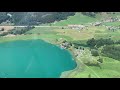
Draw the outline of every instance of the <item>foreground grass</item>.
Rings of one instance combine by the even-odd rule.
[[[102,57],[104,61],[101,65],[102,69],[99,68],[101,67],[92,66],[88,66],[82,63],[81,61],[82,57],[87,58],[93,59],[97,59],[99,57],[94,57],[89,54],[91,53],[88,53],[88,50],[85,55],[82,56],[77,59],[80,63],[79,67],[77,67],[74,71],[73,69],[70,74],[70,72],[65,72],[69,74],[66,74],[66,76],[64,75],[62,75],[66,78],[89,78],[89,74],[91,77],[92,78],[111,78],[120,77],[120,62],[111,58],[106,57]]]

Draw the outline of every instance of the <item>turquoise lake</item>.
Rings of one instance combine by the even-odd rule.
[[[20,41],[14,41],[10,42],[0,43],[0,78],[59,78],[62,72],[71,70],[75,68],[76,67],[76,63],[73,59],[70,53],[66,50],[62,49],[57,46],[51,44],[43,41],[41,40],[22,40]]]

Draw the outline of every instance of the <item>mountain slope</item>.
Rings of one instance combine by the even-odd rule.
[[[16,25],[36,25],[44,23],[50,23],[55,21],[59,21],[65,19],[69,16],[74,15],[74,12],[0,12],[0,23],[5,22],[7,20],[8,20]]]

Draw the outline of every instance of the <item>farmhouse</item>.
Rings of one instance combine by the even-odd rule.
[[[81,30],[85,28],[85,26],[83,25],[68,25],[68,28],[72,29]]]
[[[99,26],[103,23],[101,22],[97,22],[93,23],[93,26]]]

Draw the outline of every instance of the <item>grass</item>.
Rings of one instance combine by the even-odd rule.
[[[74,78],[88,78],[89,75],[91,75],[91,78],[109,78],[120,77],[120,62],[115,60],[111,58],[105,57],[103,57],[104,61],[103,65],[102,63],[101,65],[102,69],[98,68],[100,67],[92,66],[85,66],[83,71],[81,71],[75,70],[71,72],[73,73],[71,73],[66,77],[68,77],[72,78],[70,77]]]
[[[91,67],[89,68],[93,69],[100,77],[105,78],[103,77],[108,78],[118,76],[120,76],[120,70],[119,72],[120,68],[119,65],[120,67],[120,62],[111,62],[107,61],[109,62],[103,62],[105,63],[101,64],[102,69],[100,69],[95,67]],[[107,58],[108,60],[110,59],[108,58]],[[105,61],[105,60],[104,59],[104,61]]]
[[[56,33],[52,30],[57,29],[59,28],[53,27],[37,27],[25,33],[28,34],[30,33],[35,34],[39,34],[37,33],[44,34],[54,34]]]
[[[85,40],[93,37],[93,35],[89,32],[84,33],[86,32],[79,32],[78,30],[66,29],[63,30],[63,29],[59,30],[53,30],[55,31],[59,34],[57,35],[62,35],[71,37],[72,38],[74,39],[72,40]]]
[[[45,34],[37,35],[39,34],[34,34],[28,35],[30,34],[27,35],[18,35],[14,37],[0,37],[0,42],[6,42],[10,41],[23,40],[31,40],[38,39],[42,39],[48,42],[51,42],[52,43],[56,41],[56,39],[58,39],[62,38],[69,41],[73,39],[67,36],[60,35],[50,34],[49,35]]]
[[[107,22],[103,23],[104,25],[109,26],[119,26],[120,24],[119,20],[118,22]]]
[[[72,78],[72,77],[75,78],[88,78],[89,73],[90,74],[92,78],[105,78],[120,77],[120,62],[115,60],[111,58],[105,57],[103,57],[104,61],[103,65],[102,63],[101,65],[102,69],[98,68],[100,67],[92,66],[86,66],[82,67],[85,69],[82,71],[79,70],[81,69],[76,69],[72,71],[70,71],[72,72],[68,74],[67,77]],[[55,31],[60,33],[58,34],[60,34],[71,37],[72,39],[73,37],[73,42],[78,41],[79,41],[84,44],[85,44],[86,40],[93,37],[97,39],[100,38],[110,38],[110,35],[112,39],[115,40],[120,40],[120,31],[116,31],[114,32],[106,30],[106,28],[102,27],[91,27],[89,28],[87,29],[89,30],[84,30],[80,32],[79,32],[76,30],[57,30]],[[96,57],[91,56],[88,58],[92,58],[97,59]],[[88,56],[86,56],[87,54],[84,56],[82,57],[88,57],[89,55],[88,53]]]
[[[52,23],[53,26],[65,26],[71,24],[85,24],[97,21],[97,19],[92,17],[86,16],[82,14],[79,12],[77,13],[73,16],[69,16],[67,20],[60,20],[62,21]]]
[[[104,13],[100,14],[96,14],[96,17],[95,18],[83,15],[83,14],[80,13],[82,12],[78,12],[73,16],[69,16],[66,20],[62,20],[57,22],[57,21],[53,23],[51,23],[52,26],[66,26],[70,24],[86,24],[91,23],[102,20],[103,19],[110,17],[120,17],[120,13],[118,12],[117,12],[114,14],[104,14],[106,13],[102,14]],[[50,24],[46,24],[48,23],[44,24],[40,24],[43,26],[48,25],[49,27]],[[119,23],[120,22],[115,22],[113,25],[115,25],[115,23],[118,25]],[[107,26],[107,23],[103,23],[106,24]],[[109,26],[109,23],[108,24]]]

